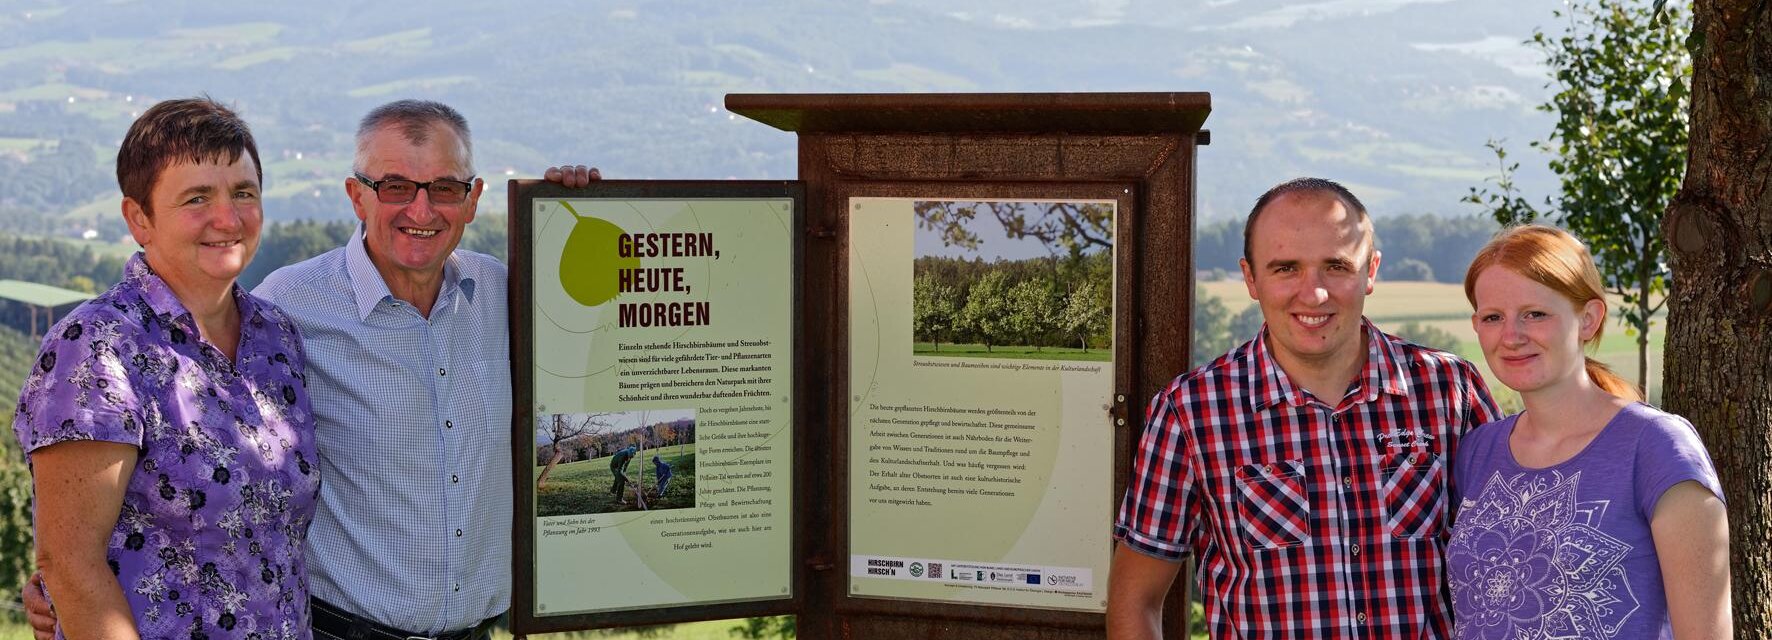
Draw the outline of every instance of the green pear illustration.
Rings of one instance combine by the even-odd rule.
[[[603,219],[581,215],[566,201],[559,202],[577,220],[564,246],[559,265],[559,278],[564,291],[579,304],[589,307],[600,305],[618,296],[618,274],[620,269],[640,267],[640,260],[636,257],[621,257],[618,253],[618,239],[624,232],[620,227]]]

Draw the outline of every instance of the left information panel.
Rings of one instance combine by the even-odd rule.
[[[792,197],[694,198],[537,197],[529,200],[531,369],[533,451],[529,492],[533,509],[533,612],[536,618],[792,598],[794,252],[795,201]]]

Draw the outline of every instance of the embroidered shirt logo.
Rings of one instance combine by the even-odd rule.
[[[1378,433],[1375,438],[1381,446],[1391,449],[1413,449],[1428,446],[1437,438],[1424,430],[1412,428],[1399,428],[1391,431]]]

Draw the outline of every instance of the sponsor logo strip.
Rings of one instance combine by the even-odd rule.
[[[1014,586],[1018,589],[1059,592],[1094,592],[1092,569],[1080,568],[976,562],[943,559],[853,555],[851,566],[852,577],[878,578],[943,583],[962,586],[973,585]]]

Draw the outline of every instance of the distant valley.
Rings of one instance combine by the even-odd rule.
[[[8,4],[0,18],[0,231],[38,235],[119,237],[112,156],[131,115],[160,99],[205,93],[238,106],[254,126],[266,164],[269,215],[276,220],[346,218],[340,184],[348,173],[354,120],[376,104],[400,97],[434,98],[459,107],[474,125],[479,174],[496,183],[505,177],[534,177],[545,166],[566,161],[595,163],[611,178],[793,178],[794,136],[725,112],[723,95],[738,92],[1208,91],[1213,95],[1212,144],[1199,153],[1199,212],[1208,221],[1240,215],[1263,187],[1305,173],[1348,182],[1380,216],[1396,213],[1470,214],[1458,198],[1496,170],[1482,142],[1505,137],[1524,162],[1520,181],[1527,194],[1540,198],[1555,184],[1525,143],[1548,131],[1549,118],[1533,108],[1545,95],[1536,53],[1519,45],[1537,24],[1552,24],[1551,5],[1521,1],[1341,0],[1294,4],[1263,0],[989,0],[757,1],[718,3],[660,0],[498,4],[442,0],[419,9],[328,0],[287,4],[48,0]],[[481,203],[488,213],[503,211],[502,187]]]

